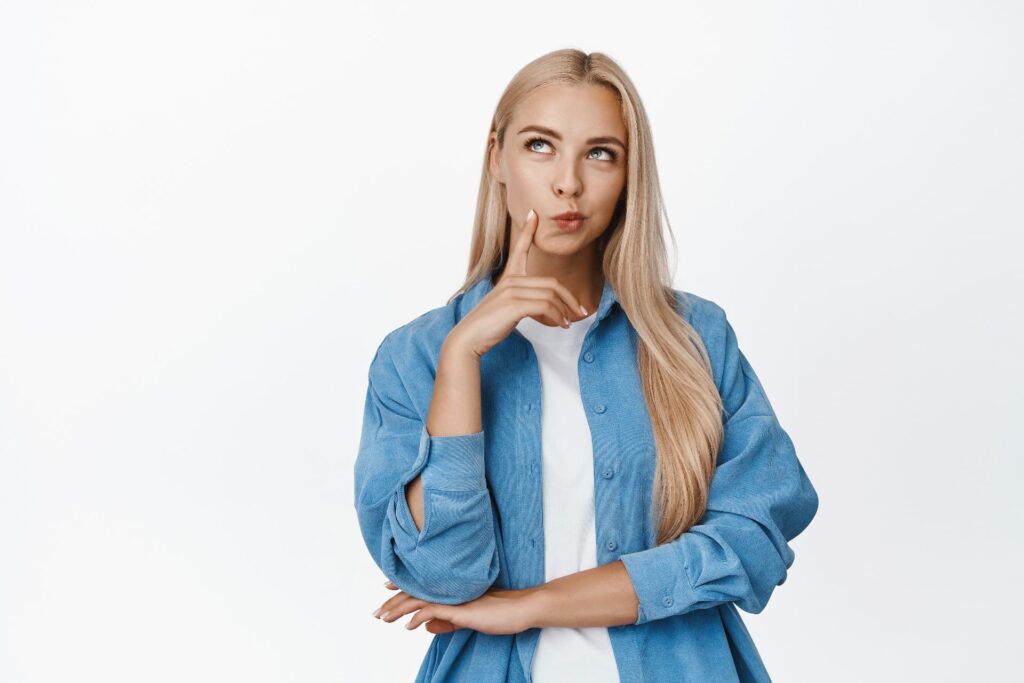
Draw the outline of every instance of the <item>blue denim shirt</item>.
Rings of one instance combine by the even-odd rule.
[[[651,504],[655,457],[653,434],[636,362],[637,336],[606,279],[594,322],[584,339],[578,362],[580,392],[592,436],[598,565],[622,560],[640,601],[636,623],[608,628],[621,681],[770,681],[769,676],[737,610],[760,613],[795,559],[790,543],[811,521],[818,508],[818,497],[750,364],[738,347],[736,336],[721,306],[692,293],[674,289],[678,308],[700,335],[709,353],[715,383],[724,403],[724,437],[703,518],[676,540],[657,546]],[[431,437],[425,427],[441,345],[452,328],[493,288],[493,272],[446,305],[431,310],[385,335],[370,364],[362,433],[354,468],[356,513],[366,546],[383,573],[404,592],[434,603],[459,604],[475,599],[491,587],[521,589],[545,583],[541,471],[541,376],[533,347],[516,329],[481,358],[482,431],[472,434]],[[416,681],[528,681],[540,628],[511,635],[489,635],[466,628],[434,636]],[[423,479],[424,527],[418,531],[407,504],[404,486],[418,475]]]

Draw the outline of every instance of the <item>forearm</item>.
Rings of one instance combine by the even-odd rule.
[[[480,368],[479,357],[446,340],[441,349],[427,423],[427,432],[432,436],[443,436],[471,434],[481,431],[482,425],[480,394]],[[418,529],[422,530],[424,523],[424,505],[421,476],[417,476],[406,485],[406,498],[412,518]]]
[[[451,337],[442,344],[427,423],[427,430],[431,436],[446,436],[476,433],[482,430],[480,358],[460,345],[457,339]]]
[[[567,627],[578,628],[634,624],[637,619],[639,602],[627,570],[621,561],[617,561],[555,579],[531,590],[528,598],[530,602],[530,627]]]

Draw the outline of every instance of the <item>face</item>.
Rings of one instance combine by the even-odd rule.
[[[552,255],[569,256],[593,247],[593,243],[608,227],[625,186],[627,132],[621,117],[617,94],[607,87],[592,85],[575,86],[558,84],[543,87],[535,91],[517,107],[506,130],[503,149],[498,150],[496,132],[491,137],[490,171],[506,188],[508,211],[512,218],[513,240],[521,228],[531,207],[540,215],[534,240],[535,248]],[[553,217],[572,210],[586,217],[577,226],[560,224]]]

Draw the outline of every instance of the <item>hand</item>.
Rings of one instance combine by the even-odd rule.
[[[381,606],[375,615],[380,619],[390,623],[411,612],[417,612],[407,623],[406,628],[411,630],[426,622],[426,630],[434,634],[447,633],[463,627],[492,635],[515,634],[531,627],[532,596],[536,589],[508,590],[491,588],[485,594],[474,600],[458,605],[438,604],[419,599],[400,591]],[[398,588],[390,581],[387,586],[393,589]]]
[[[556,277],[527,276],[526,264],[539,219],[535,211],[531,209],[518,239],[510,251],[509,258],[499,282],[450,332],[446,341],[454,339],[480,357],[510,334],[520,320],[529,316],[549,326],[557,325],[568,328],[571,320],[577,319],[577,312],[585,317],[588,313],[573,294]]]
[[[435,634],[446,633],[456,630],[456,628],[452,623],[440,618],[435,618],[427,622],[425,629]],[[382,605],[373,615],[378,618],[390,617],[390,614],[385,615],[386,612],[392,611],[389,607],[390,600]],[[388,580],[384,585],[391,590],[398,590],[398,586]]]

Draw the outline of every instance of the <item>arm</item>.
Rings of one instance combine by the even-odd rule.
[[[702,332],[712,359],[715,382],[725,404],[724,436],[705,514],[695,525],[674,540],[654,548],[622,555],[618,560],[529,588],[500,592],[465,605],[450,607],[420,606],[407,602],[395,604],[389,622],[412,610],[419,610],[411,626],[436,618],[488,633],[513,633],[533,627],[583,627],[640,624],[730,602],[749,612],[762,611],[775,587],[783,582],[795,556],[788,543],[805,528],[816,514],[819,498],[796,457],[792,442],[780,426],[755,374],[738,348],[735,335],[720,308],[713,307],[710,328]]]
[[[625,625],[634,624],[637,620],[639,603],[627,570],[621,561],[617,560],[600,566],[563,576],[523,592],[522,596],[527,616],[528,628],[541,627],[567,627],[576,628]]]
[[[355,465],[355,505],[363,538],[376,564],[393,583],[409,595],[440,604],[459,604],[481,596],[495,581],[499,570],[495,521],[485,477],[483,430],[447,436],[431,436],[406,390],[406,382],[431,381],[427,378],[401,377],[389,353],[388,338],[380,345],[370,365],[361,439]],[[406,485],[418,477],[422,484],[422,527],[414,521]],[[479,401],[479,380],[476,376],[476,396]],[[459,376],[466,380],[467,373],[463,370]],[[479,405],[476,414],[479,425]]]
[[[474,434],[482,431],[480,392],[480,357],[469,351],[465,351],[449,338],[442,344],[427,422],[427,430],[430,435],[437,437]],[[418,532],[424,527],[424,502],[422,474],[416,477],[406,485],[406,496],[409,508]]]
[[[817,512],[819,498],[796,455],[791,439],[779,423],[758,378],[738,346],[735,333],[720,307],[712,307],[707,337],[716,383],[724,403],[724,436],[710,490],[707,509],[700,521],[674,540],[655,547],[621,556],[640,601],[636,625],[730,602],[750,613],[762,612],[775,587],[783,583],[796,556],[788,543],[805,529]]]

